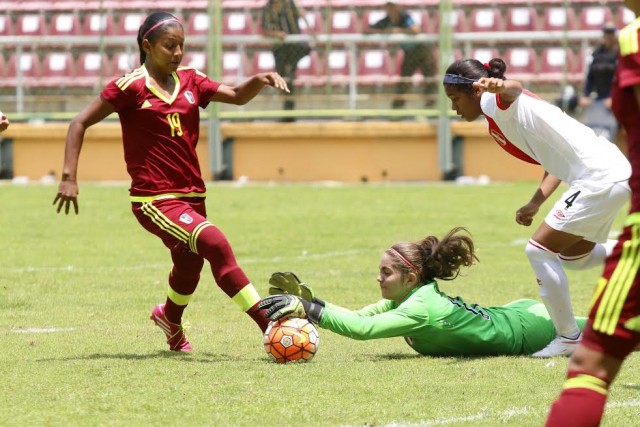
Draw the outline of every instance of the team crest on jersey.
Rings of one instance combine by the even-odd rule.
[[[193,222],[193,218],[189,215],[185,213],[184,213],[179,217],[180,221],[186,224],[190,224]]]
[[[184,95],[186,97],[190,104],[195,104],[195,98],[192,92],[190,91],[186,91]]]

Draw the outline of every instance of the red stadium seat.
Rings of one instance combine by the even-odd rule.
[[[601,30],[607,22],[613,22],[613,15],[609,7],[591,6],[582,8],[580,12],[580,30]]]
[[[471,58],[476,59],[483,63],[488,63],[491,59],[495,58],[500,57],[499,53],[497,49],[487,48],[477,48],[472,50],[471,54]]]
[[[458,33],[467,31],[466,15],[463,9],[453,9],[451,16],[451,21],[452,31]],[[435,19],[434,23],[434,27],[433,32],[439,32],[440,20],[439,15],[436,15],[437,19]]]
[[[94,86],[98,84],[100,76],[106,79],[114,77],[109,60],[107,55],[103,53],[93,52],[82,52],[79,56],[76,62],[76,84],[82,86]]]
[[[101,14],[97,13],[89,13],[84,18],[82,26],[82,34],[87,36],[108,35],[114,35],[114,23],[112,14],[110,13]]]
[[[565,72],[567,76],[571,81],[575,76],[578,69],[573,51],[569,49],[565,49],[561,47],[549,47],[543,49],[541,53],[540,70],[540,79],[547,81],[560,81]]]
[[[253,72],[257,74],[258,73],[270,72],[275,71],[275,60],[272,51],[258,51],[254,53],[253,60]]]
[[[186,53],[183,57],[181,65],[186,67],[190,67],[207,74],[207,55],[203,52],[189,52],[191,53]]]
[[[117,27],[117,35],[128,35],[132,36],[137,37],[138,32],[140,27],[144,21],[147,15],[140,13],[125,13],[119,16]]]
[[[332,84],[341,85],[347,84],[349,80],[351,63],[349,52],[344,50],[332,50],[326,55],[324,68],[327,78]]]
[[[140,66],[139,63],[139,54],[135,53],[131,53],[119,52],[114,55],[112,59],[112,70],[113,74],[117,76],[121,76],[129,73]]]
[[[252,72],[248,58],[244,52],[231,51],[223,52],[222,67],[222,81],[229,84],[234,85],[246,79]]]
[[[325,32],[321,12],[317,11],[307,11],[305,15],[305,19],[299,18],[299,24],[302,34],[321,34]],[[306,26],[308,22],[308,27]]]
[[[356,13],[352,11],[341,10],[337,11],[334,11],[331,18],[331,24],[330,31],[334,34],[338,34],[359,33]]]
[[[0,55],[0,87],[2,84],[2,80],[6,78],[7,74],[7,65],[5,60],[4,55]]]
[[[201,12],[190,13],[186,27],[186,31],[187,35],[207,35],[210,24],[210,19],[207,13]]]
[[[566,29],[569,30],[576,30],[576,18],[574,9],[559,7],[549,7],[544,10],[543,30],[548,31],[562,31]]]
[[[11,17],[11,15],[3,14],[5,15],[0,15],[0,36],[10,36],[14,35],[14,28],[13,21]]]
[[[481,9],[475,9],[471,12],[471,16],[469,22],[469,29],[471,32],[494,31],[501,31],[503,27],[501,11],[496,8],[488,9],[490,8],[483,8]]]
[[[535,31],[538,27],[538,16],[536,10],[532,7],[510,7],[507,11],[507,17],[505,27],[506,31]]]
[[[421,32],[427,34],[431,32],[430,25],[430,20],[429,15],[427,11],[417,10],[406,10],[412,18],[415,23],[420,29]]]
[[[45,30],[45,20],[44,15],[36,14],[26,14],[22,15],[19,15],[16,21],[15,34],[21,36],[29,36],[44,35],[46,31]]]
[[[52,15],[50,22],[49,29],[49,35],[67,35],[72,36],[79,35],[81,32],[81,26],[80,21],[78,15],[70,13],[65,13],[59,14]]]
[[[32,52],[30,53],[22,53],[18,58],[18,54],[13,54],[9,57],[7,71],[7,78],[14,83],[11,84],[15,85],[18,77],[18,67],[22,75],[24,85],[33,85],[36,79],[40,78],[41,74],[41,67],[39,58],[37,54]]]
[[[250,35],[255,33],[255,28],[252,17],[249,13],[238,13],[234,12],[224,14],[223,19],[223,35]]]
[[[53,53],[47,53],[44,57],[42,63],[42,75],[39,84],[45,86],[68,86],[72,85],[76,74],[75,71],[73,57],[70,52],[55,52]]]
[[[302,58],[298,63],[295,82],[296,86],[312,86],[324,83],[326,79],[321,69],[317,51],[311,51],[310,54]]]
[[[374,50],[365,50],[360,52],[358,62],[358,68],[357,72],[358,78],[358,82],[362,84],[375,84],[388,83],[391,78],[391,67],[389,51],[385,49],[376,49]]]
[[[537,68],[537,58],[535,50],[531,48],[522,48],[519,47],[515,48],[510,48],[505,51],[504,60],[507,65],[506,76],[509,78],[524,80],[528,80],[532,78],[536,72]]]
[[[630,10],[625,7],[620,6],[617,10],[616,17],[616,23],[618,28],[622,28],[630,23],[636,19],[634,12]]]
[[[362,26],[363,30],[373,25],[382,19],[386,17],[386,11],[383,9],[371,9],[367,10],[363,13]]]

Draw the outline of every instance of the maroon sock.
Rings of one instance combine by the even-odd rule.
[[[203,262],[200,262],[200,267],[194,270],[182,270],[178,269],[174,266],[169,276],[169,286],[177,293],[181,295],[191,295],[194,293],[200,278],[199,272]],[[165,305],[165,317],[171,322],[177,324],[182,324],[182,316],[187,305],[178,305],[168,297],[167,297]],[[197,275],[194,271],[198,271]],[[174,263],[176,260],[174,256]]]
[[[603,380],[587,374],[569,371],[564,390],[552,406],[546,422],[545,427],[564,427],[568,426],[595,427],[599,426],[604,410],[607,398],[608,384]],[[572,381],[579,378],[585,387],[581,387],[581,383]],[[590,384],[594,386],[593,388],[587,388]]]

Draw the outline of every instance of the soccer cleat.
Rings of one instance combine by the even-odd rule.
[[[571,356],[571,355],[577,346],[580,341],[582,334],[581,334],[575,339],[571,339],[561,336],[557,337],[552,341],[544,348],[537,352],[532,354],[533,357],[543,358],[547,358],[557,356]]]
[[[165,333],[171,351],[182,352],[191,352],[192,348],[184,333],[185,326],[184,323],[179,325],[171,322],[166,319],[164,311],[165,309],[165,304],[158,304],[153,309],[150,317],[158,327],[160,327]]]

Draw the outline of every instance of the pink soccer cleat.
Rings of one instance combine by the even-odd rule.
[[[184,324],[179,325],[171,322],[166,319],[164,311],[165,311],[165,304],[158,304],[153,309],[150,317],[158,327],[160,327],[165,333],[171,351],[182,352],[191,352],[192,348],[184,333]]]

